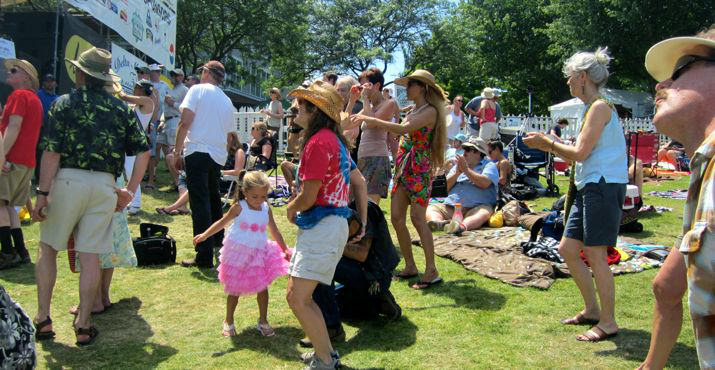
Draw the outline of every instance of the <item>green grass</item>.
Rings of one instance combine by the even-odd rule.
[[[578,312],[583,305],[573,280],[559,278],[548,291],[515,287],[477,275],[446,259],[437,258],[437,266],[446,283],[429,291],[413,291],[403,281],[393,284],[392,292],[403,308],[404,318],[398,322],[346,323],[347,341],[337,346],[345,365],[358,368],[635,368],[645,356],[648,349],[654,300],[650,283],[658,270],[616,277],[616,315],[622,330],[614,340],[595,344],[577,342],[574,337],[587,328],[559,325],[558,320]],[[304,335],[284,299],[287,278],[281,278],[272,285],[269,319],[279,335],[274,338],[262,338],[254,328],[258,314],[255,298],[251,296],[240,300],[235,324],[239,335],[233,339],[223,338],[220,333],[225,310],[225,297],[213,271],[183,268],[177,265],[155,268],[117,269],[111,291],[115,305],[109,313],[93,318],[101,332],[96,345],[77,349],[67,309],[78,302],[78,275],[70,273],[65,253],[60,253],[58,263],[59,269],[52,307],[57,337],[54,342],[37,343],[39,368],[299,368],[298,356],[303,351],[296,343]],[[139,222],[166,223],[177,242],[179,259],[193,256],[191,216],[158,216],[153,209],[174,202],[176,194],[150,191],[144,194],[142,214],[131,219],[133,235],[138,235]],[[645,196],[645,203],[673,207],[675,212],[643,217],[645,232],[633,236],[649,242],[671,245],[680,228],[683,202]],[[36,291],[32,266],[0,272],[0,282],[32,317],[36,311]],[[690,319],[687,312],[682,331],[668,363],[671,368],[697,368],[697,361]],[[274,209],[279,226],[289,245],[295,242],[295,227],[285,219],[285,207]],[[687,188],[687,179],[646,184],[645,191]],[[37,248],[39,226],[34,224],[24,228],[27,244],[33,251]],[[536,211],[549,207],[555,198],[542,198],[530,203]],[[414,248],[418,265],[423,268],[424,258],[421,249]],[[383,200],[382,208],[389,211],[389,200]],[[565,178],[559,178],[559,185],[565,190]]]

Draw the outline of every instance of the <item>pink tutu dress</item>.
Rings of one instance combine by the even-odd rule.
[[[251,210],[245,200],[240,200],[241,212],[226,232],[220,254],[220,263],[218,268],[219,280],[224,286],[225,293],[234,296],[258,293],[266,289],[275,279],[288,273],[289,266],[278,243],[268,240],[266,232],[269,220],[267,203],[263,203],[260,211]]]

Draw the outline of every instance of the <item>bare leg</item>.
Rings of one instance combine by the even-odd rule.
[[[404,188],[399,183],[394,186],[397,186],[397,190],[392,194],[391,211],[391,221],[397,235],[398,240],[401,252],[405,261],[405,267],[402,272],[402,274],[414,274],[419,273],[415,263],[411,243],[411,237],[406,225],[406,218],[407,208],[409,205],[409,199]]]
[[[100,293],[101,293],[99,298],[101,306],[99,309],[105,309],[111,305],[110,292],[110,288],[112,280],[114,268],[110,268],[106,269],[101,269],[101,278]]]
[[[188,211],[188,208],[186,206],[189,202],[189,196],[188,192],[186,188],[180,188],[179,191],[179,197],[176,202],[169,206],[164,208],[165,211],[182,210]]]
[[[168,146],[161,144],[161,151],[164,153],[165,163],[172,177],[174,185],[178,185],[178,178],[179,174],[174,165],[174,160],[170,159],[170,155],[173,149],[173,146]]]
[[[687,288],[686,269],[684,258],[677,248],[673,248],[653,282],[653,290],[656,300],[653,317],[653,326],[649,350],[646,358],[638,369],[663,369],[676,342],[682,326],[683,314],[682,300]]]
[[[34,321],[39,323],[47,319],[50,315],[50,309],[53,289],[56,281],[57,266],[56,264],[58,252],[48,245],[40,242],[35,267],[35,273],[37,285],[38,303],[38,311]],[[53,330],[50,326],[47,330]]]
[[[448,219],[444,217],[442,213],[438,211],[435,207],[431,206],[427,208],[426,213],[426,220],[429,221],[444,221]]]
[[[608,265],[607,258],[607,246],[602,246],[590,247],[584,247],[584,253],[589,262],[594,276],[600,303],[600,318],[598,326],[607,333],[613,333],[618,331],[618,326],[615,320],[615,288],[613,275]]]
[[[232,325],[234,322],[234,313],[238,303],[239,297],[240,296],[228,295],[227,297],[226,316],[225,321],[228,325]]]
[[[75,324],[77,328],[90,328],[90,319],[92,307],[94,305],[99,286],[100,272],[98,254],[82,252],[77,252],[82,268],[80,275],[80,309]],[[78,338],[78,340],[86,340],[89,338],[83,339]],[[83,337],[89,337],[84,334]]]
[[[332,362],[331,354],[333,350],[322,313],[317,305],[312,298],[312,294],[318,282],[314,280],[309,280],[291,276],[289,279],[286,298],[289,305],[294,314],[299,321],[305,333],[312,343],[317,357],[327,364]]]
[[[434,245],[432,233],[427,224],[426,223],[426,208],[418,204],[413,202],[410,207],[410,216],[414,227],[419,235],[426,262],[424,274],[421,281],[429,282],[437,278],[439,274],[436,268],[434,254]]]
[[[484,225],[488,221],[492,214],[489,210],[485,209],[480,209],[476,214],[468,216],[463,220],[463,224],[467,230],[474,230],[478,229]]]
[[[268,324],[267,316],[267,312],[269,300],[269,294],[267,289],[262,291],[257,294],[257,301],[259,308],[259,323],[264,324]]]
[[[585,308],[581,313],[585,318],[594,319],[600,318],[600,309],[596,300],[595,288],[593,282],[591,272],[579,256],[580,252],[583,248],[583,242],[572,238],[563,237],[558,248],[559,252],[566,262],[570,272],[585,302]]]

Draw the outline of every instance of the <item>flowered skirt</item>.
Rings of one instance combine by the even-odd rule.
[[[0,286],[0,369],[33,369],[36,365],[35,340],[35,329],[30,319],[19,305],[13,301],[2,286]]]

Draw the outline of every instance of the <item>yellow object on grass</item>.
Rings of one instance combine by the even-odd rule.
[[[494,228],[499,228],[503,226],[504,225],[503,214],[501,210],[495,213],[490,217],[489,222],[489,227]]]
[[[630,259],[631,257],[631,255],[630,255],[621,249],[617,247],[615,247],[616,251],[620,254],[620,261],[626,261]]]

